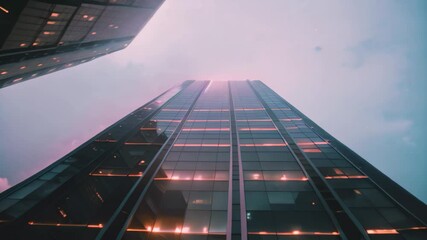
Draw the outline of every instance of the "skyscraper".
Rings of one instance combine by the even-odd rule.
[[[402,240],[427,239],[426,208],[424,204],[326,132],[260,81],[233,81],[227,82],[187,81],[180,85],[173,87],[113,125],[44,170],[0,195],[0,228],[2,239],[197,239],[267,239],[271,240],[302,239],[330,240],[343,239]]]
[[[105,55],[125,48],[141,30],[164,1],[164,0],[42,0],[22,0],[18,1],[6,1],[0,4],[0,65],[0,88],[83,63]]]

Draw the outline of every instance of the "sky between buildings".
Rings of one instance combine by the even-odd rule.
[[[252,0],[178,0],[168,0],[163,5],[144,29],[127,49],[79,66],[0,90],[0,192],[14,185],[47,166],[171,86],[188,79],[205,80],[235,80],[260,79],[330,133],[423,201],[427,203],[427,1],[360,0],[356,1]]]

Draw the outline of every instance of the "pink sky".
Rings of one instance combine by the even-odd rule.
[[[0,178],[6,178],[13,185],[56,160],[77,146],[158,94],[169,86],[188,79],[229,80],[259,79],[263,81],[322,127],[424,201],[427,202],[427,162],[425,156],[427,146],[426,107],[426,82],[427,31],[425,27],[427,6],[423,1],[402,2],[398,1],[328,1],[328,5],[321,1],[264,1],[172,0],[165,3],[141,33],[127,49],[79,66],[0,90]]]

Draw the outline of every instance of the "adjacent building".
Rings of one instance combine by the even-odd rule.
[[[135,240],[139,239],[226,240],[242,239],[257,240],[263,239],[274,240],[336,240],[340,239],[405,240],[427,239],[426,205],[398,185],[325,131],[260,81],[235,81],[223,82],[201,81],[188,81],[171,88],[150,102],[136,110],[47,168],[0,195],[0,232],[2,239],[109,239]]]
[[[46,74],[80,64],[119,50],[126,48],[158,9],[164,0],[22,0],[18,1],[3,1],[0,5],[0,51],[0,88],[8,86]]]

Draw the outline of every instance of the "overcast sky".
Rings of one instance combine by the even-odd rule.
[[[93,136],[174,84],[188,79],[205,80],[235,80],[258,79],[263,81],[326,130],[426,203],[427,201],[427,26],[427,1],[370,1],[326,1],[242,0],[170,0],[165,2],[149,23],[127,49],[79,66],[48,75],[0,90],[0,191],[21,181],[55,161]]]

